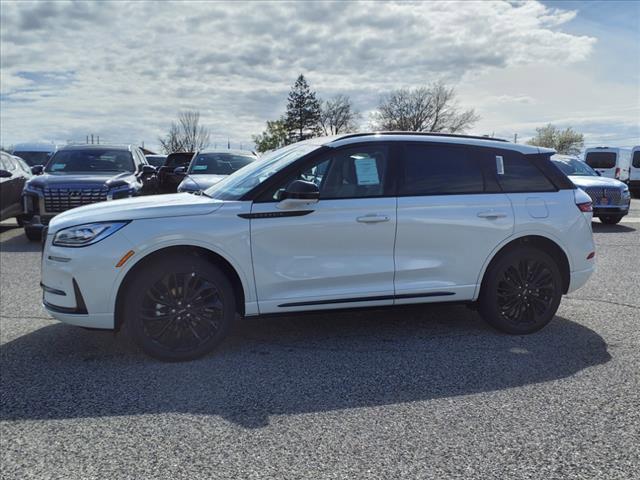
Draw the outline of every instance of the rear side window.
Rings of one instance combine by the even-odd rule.
[[[463,194],[483,193],[484,189],[484,181],[481,167],[467,148],[456,146],[407,144],[404,149],[404,166],[399,185],[398,194],[404,196]]]
[[[612,152],[590,152],[586,154],[585,162],[591,167],[594,168],[599,168],[603,169],[607,168],[614,168],[616,164],[616,153]]]
[[[555,191],[556,187],[552,183],[533,162],[524,155],[518,152],[508,151],[498,151],[496,154],[496,163],[503,165],[502,172],[498,172],[497,178],[502,191],[507,193],[528,192],[540,192]]]
[[[640,168],[640,151],[635,151],[633,154],[632,166],[636,168]]]

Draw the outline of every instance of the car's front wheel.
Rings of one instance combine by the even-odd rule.
[[[535,332],[549,323],[558,309],[562,295],[562,278],[557,264],[551,256],[540,250],[530,247],[522,247],[508,251],[491,264],[485,275],[479,301],[479,309],[482,316],[489,324],[502,331],[511,334],[525,334]]]
[[[26,236],[29,241],[38,242],[42,241],[42,229],[38,227],[31,227],[25,226],[24,230]]]
[[[181,361],[194,359],[209,353],[224,339],[235,316],[235,306],[234,291],[228,279],[216,266],[196,255],[185,254],[153,261],[136,272],[125,293],[124,314],[124,325],[134,341],[146,354],[167,361]]]
[[[622,219],[624,217],[617,215],[605,215],[607,216],[603,216],[599,217],[602,223],[610,225],[613,225],[619,223]]]

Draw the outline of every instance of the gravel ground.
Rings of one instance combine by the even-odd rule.
[[[39,248],[6,222],[0,226],[0,337],[1,341],[0,476],[7,479],[62,479],[335,478],[622,479],[637,478],[640,465],[640,200],[633,200],[632,213],[618,227],[594,223],[599,271],[584,288],[564,298],[556,318],[541,333],[519,337],[502,335],[488,328],[474,312],[462,306],[434,306],[244,321],[216,354],[189,364],[162,364],[144,357],[120,335],[78,329],[52,321],[39,305]]]

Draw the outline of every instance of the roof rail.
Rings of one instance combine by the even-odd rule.
[[[338,138],[337,140],[372,135],[399,135],[432,136],[475,139],[496,141],[505,142],[509,141],[505,139],[486,136],[479,136],[449,133],[429,132],[393,131],[384,131],[380,132],[368,132],[347,134]]]

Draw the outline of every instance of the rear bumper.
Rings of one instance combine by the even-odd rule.
[[[567,293],[570,293],[580,288],[586,284],[591,275],[595,272],[596,269],[595,264],[586,269],[571,272],[570,277],[569,287]]]

